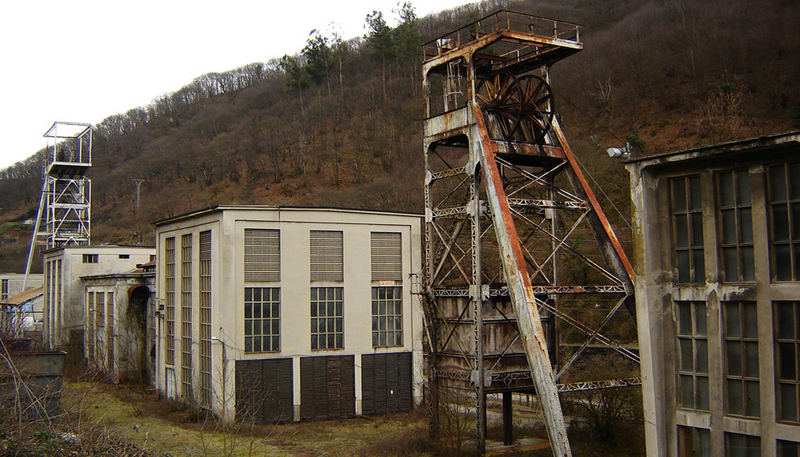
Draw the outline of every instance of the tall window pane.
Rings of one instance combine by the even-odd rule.
[[[185,398],[193,398],[192,385],[192,299],[192,234],[186,234],[181,236],[181,395]]]
[[[718,213],[717,217],[719,240],[721,274],[723,282],[755,281],[754,266],[749,172],[745,169],[740,169],[716,174],[716,186],[718,206]]]
[[[670,179],[673,246],[675,268],[677,275],[677,283],[704,283],[704,264],[703,249],[704,243],[703,236],[700,179],[696,176],[690,176]]]
[[[379,347],[402,346],[403,342],[402,327],[402,287],[372,287],[372,343],[373,347]]]
[[[199,302],[200,314],[199,318],[200,332],[199,338],[200,342],[199,354],[200,360],[200,404],[206,407],[211,407],[212,396],[211,356],[212,352],[211,343],[211,294],[212,290],[211,259],[211,231],[204,231],[199,234],[199,260],[200,264],[199,273],[200,282],[199,287]]]
[[[705,410],[709,410],[708,375],[708,360],[706,326],[706,305],[702,302],[677,302],[676,309],[678,322],[677,331],[677,337],[679,350],[678,357],[679,404],[682,408]]]
[[[756,304],[751,302],[724,302],[723,307],[724,320],[725,324],[723,330],[725,358],[725,369],[726,413],[739,416],[756,417],[760,416],[759,391],[759,377],[757,323]]]
[[[777,388],[776,396],[777,416],[780,421],[795,423],[800,423],[800,302],[775,302],[773,306],[775,327],[774,333],[775,337],[775,357]]]
[[[328,349],[343,349],[343,287],[312,287],[311,292],[311,350]]]
[[[165,274],[165,332],[166,336],[165,347],[165,363],[169,365],[174,364],[175,325],[175,237],[170,237],[165,239]]]
[[[249,353],[262,352],[273,352],[280,351],[280,288],[256,287],[246,287],[245,292],[245,310],[244,314],[245,320],[245,352]]]
[[[770,166],[768,176],[768,201],[770,217],[770,235],[772,279],[776,281],[795,281],[800,280],[800,184],[796,182],[800,174],[800,162]]]

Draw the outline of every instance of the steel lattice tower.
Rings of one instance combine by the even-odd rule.
[[[453,405],[469,403],[477,414],[476,441],[479,451],[486,449],[486,394],[497,393],[503,395],[504,441],[511,444],[511,392],[535,393],[543,412],[554,456],[571,455],[559,398],[559,392],[622,386],[641,382],[637,379],[581,379],[575,367],[588,348],[603,347],[619,357],[638,364],[638,354],[601,333],[623,319],[634,329],[632,268],[561,130],[550,86],[550,66],[582,49],[579,25],[501,10],[426,44],[422,75],[426,110],[424,125],[425,179],[425,258],[424,279],[428,393],[431,405],[431,430],[438,433],[441,414],[449,414]],[[565,329],[584,338],[566,350],[561,332]],[[585,309],[590,303],[592,310],[602,308],[603,317],[587,323]],[[630,313],[616,313],[625,306]]]
[[[91,183],[86,174],[91,166],[92,132],[90,123],[54,122],[44,135],[47,141],[45,150],[44,179],[36,221],[29,251],[26,272],[27,278],[36,244],[41,244],[48,249],[62,246],[85,245],[90,244],[91,224]]]

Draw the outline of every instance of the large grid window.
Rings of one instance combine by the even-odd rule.
[[[311,292],[311,349],[343,349],[343,287],[312,287]]]
[[[734,433],[725,433],[725,455],[728,457],[761,457],[760,446],[760,437],[756,436],[743,435]]]
[[[245,352],[249,353],[258,352],[271,352],[280,351],[280,288],[256,287],[246,287],[245,292]]]
[[[758,417],[760,413],[759,392],[759,372],[756,304],[751,302],[726,302],[723,309],[725,354],[726,402],[726,413],[739,416]]]
[[[114,328],[115,319],[114,302],[114,296],[113,292],[106,292],[106,301],[108,308],[107,315],[106,338],[108,351],[108,369],[113,371],[114,367],[115,347]]]
[[[192,234],[184,234],[181,238],[181,395],[185,398],[192,398]]]
[[[199,337],[200,343],[199,351],[200,363],[200,385],[201,389],[200,398],[201,406],[211,407],[212,395],[211,356],[212,352],[211,339],[211,245],[211,231],[204,231],[199,233],[199,305],[200,313],[199,317],[200,333]]]
[[[796,423],[800,423],[800,302],[776,302],[774,306],[775,324],[775,352],[777,388],[777,414],[778,420]]]
[[[378,347],[403,346],[402,318],[402,287],[372,287],[372,343],[373,347]]]
[[[57,314],[56,315],[56,333],[60,339],[62,332],[62,325],[63,321],[62,310],[63,305],[62,300],[62,260],[58,259],[56,262],[56,293],[55,297]]]
[[[793,163],[770,166],[768,176],[770,223],[771,261],[773,279],[777,281],[795,281],[800,280],[800,163]]]
[[[340,231],[310,231],[310,271],[311,281],[330,281],[339,282],[343,281],[343,233]]]
[[[95,336],[95,324],[95,292],[87,292],[87,315],[88,319],[87,328],[87,340],[88,344],[87,351],[87,358],[94,360]]]
[[[372,281],[402,281],[402,241],[400,233],[377,232],[371,232],[371,269]]]
[[[276,282],[280,281],[280,234],[279,230],[262,229],[245,229],[244,254],[244,273],[246,282]]]
[[[175,337],[175,237],[170,237],[165,239],[165,335],[165,364],[174,365]]]
[[[710,430],[683,426],[678,426],[678,457],[711,457]]]
[[[677,283],[704,283],[704,244],[703,235],[700,180],[698,176],[690,176],[670,179],[671,195],[671,207],[674,259],[677,272]]]
[[[716,181],[718,208],[718,225],[721,273],[723,282],[755,281],[751,205],[750,179],[748,170],[742,169],[717,174]]]
[[[708,352],[706,322],[706,304],[702,302],[678,302],[676,307],[678,323],[677,328],[677,340],[679,349],[678,366],[679,403],[682,408],[709,410]]]
[[[105,314],[104,310],[105,306],[105,294],[102,292],[96,292],[95,295],[95,344],[93,357],[96,363],[100,364],[104,359],[104,354],[105,348],[104,344],[105,330]]]

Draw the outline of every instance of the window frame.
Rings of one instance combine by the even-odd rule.
[[[310,287],[310,346],[312,351],[339,350],[343,350],[345,346],[344,329],[344,288],[339,286]],[[319,313],[321,304],[325,304],[325,316]],[[330,305],[333,305],[333,312],[331,315],[328,311]],[[325,290],[324,298],[320,298],[320,292]],[[327,329],[332,323],[334,327],[332,331]],[[319,344],[323,339],[325,342],[324,346]],[[333,298],[328,297],[332,292]],[[323,322],[325,330],[320,330],[323,326]],[[338,309],[337,313],[337,304],[340,305]],[[332,337],[333,343],[330,343]]]
[[[699,174],[693,174],[684,176],[669,178],[669,202],[672,258],[675,283],[680,284],[705,284],[705,243],[703,231],[702,182]],[[685,254],[687,258],[687,279],[682,278],[681,254]],[[677,206],[676,190],[678,185],[682,186],[683,200],[681,206]],[[693,235],[698,221],[695,219],[699,219],[699,245]],[[679,236],[682,231],[685,231],[685,246],[679,244]],[[685,227],[681,230],[678,222],[685,217]],[[698,196],[692,192],[696,183]]]
[[[244,307],[243,311],[244,321],[244,354],[273,353],[281,352],[281,288],[265,286],[246,286],[244,290]],[[259,342],[259,350],[254,350],[256,338]],[[259,305],[259,318],[255,315],[256,305]],[[257,333],[253,331],[257,326],[262,330]],[[269,342],[269,347],[265,349],[264,341]],[[265,316],[264,309],[269,310],[269,316]],[[264,328],[268,328],[269,332],[263,332]],[[260,298],[256,299],[256,290]],[[277,325],[277,332],[273,331]],[[277,309],[277,316],[274,314]],[[268,299],[266,298],[268,292]]]
[[[402,347],[404,345],[403,322],[403,290],[402,286],[372,286],[371,293],[372,348]],[[396,311],[398,308],[400,312],[388,313],[389,305],[394,305]],[[381,319],[384,319],[384,328],[381,330]],[[384,313],[380,312],[382,303],[384,306]],[[392,329],[389,328],[390,322],[394,324]],[[391,334],[393,343],[389,344]],[[384,343],[381,343],[381,336],[383,336]],[[393,292],[390,298],[388,291]]]
[[[718,258],[718,266],[722,282],[729,283],[750,283],[755,282],[755,267],[754,236],[752,220],[752,187],[748,168],[735,168],[714,173],[714,182],[716,202],[716,219]],[[730,195],[731,201],[727,201],[723,194],[722,182],[725,176],[730,176]],[[735,231],[732,239],[726,239],[725,227],[730,220],[726,215],[732,215]],[[732,252],[735,257],[735,272],[729,272],[726,257],[726,252]],[[749,275],[744,274],[749,266]],[[749,230],[749,242],[747,239]]]
[[[800,162],[784,162],[767,166],[766,180],[766,204],[768,208],[769,220],[769,234],[771,281],[775,282],[800,281],[800,179],[794,188],[792,174],[796,173],[800,176]],[[786,239],[776,239],[777,234],[776,211],[779,207],[785,213]],[[788,276],[779,275],[777,250],[782,247],[787,248]],[[782,170],[780,183],[774,181],[773,171]],[[782,195],[775,195],[779,184]]]
[[[775,396],[776,420],[781,423],[800,425],[800,361],[797,357],[800,357],[800,301],[773,301],[773,320],[774,324],[773,333],[774,338],[775,378]],[[793,390],[794,400],[794,419],[783,418],[783,400],[784,386],[788,386],[788,390]],[[793,377],[782,377],[783,369],[781,355],[783,348],[791,348],[794,357],[789,357],[788,360],[792,360],[794,364],[792,368],[794,372]],[[791,315],[787,324],[787,316],[782,316],[779,309],[783,306],[789,306]],[[785,335],[787,328],[792,333],[789,337]]]
[[[756,302],[746,301],[727,301],[722,303],[722,320],[721,324],[723,340],[724,368],[723,374],[724,380],[724,415],[751,418],[761,418],[760,403],[760,389],[761,385],[759,373],[760,363],[758,355],[759,348],[758,331],[758,315]],[[740,384],[741,412],[731,410],[730,399],[732,383]],[[731,373],[732,367],[730,361],[730,350],[733,344],[740,344],[739,356],[738,373]],[[738,335],[729,335],[729,315],[733,307],[737,307],[737,315]],[[756,385],[755,406],[758,411],[751,411],[747,399],[747,387],[752,384]],[[754,367],[750,367],[747,361],[747,348],[755,344],[756,355]],[[755,327],[755,334],[746,334],[745,324],[753,319]],[[744,308],[752,306],[753,313],[749,313]],[[755,371],[755,376],[747,373]]]
[[[677,354],[676,361],[677,385],[677,402],[678,408],[703,411],[710,411],[710,406],[708,340],[708,332],[707,303],[700,301],[675,301]],[[691,405],[684,403],[683,381],[688,378],[691,383]],[[682,331],[684,306],[688,308],[689,327],[688,332]],[[703,345],[705,346],[705,371],[699,371],[698,367],[700,360],[699,355]],[[691,361],[687,364],[683,357],[683,346],[688,343],[691,349]],[[700,388],[705,390],[705,403],[701,402]],[[697,315],[702,315],[702,327]],[[692,368],[683,368],[689,364]]]

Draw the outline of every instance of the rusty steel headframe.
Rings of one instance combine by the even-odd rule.
[[[573,375],[582,357],[603,347],[616,357],[638,364],[638,353],[600,332],[618,323],[621,307],[629,308],[628,325],[633,325],[632,268],[561,130],[549,84],[550,65],[582,49],[579,25],[508,11],[499,11],[424,45],[423,78],[427,115],[424,123],[426,220],[424,282],[428,385],[431,402],[431,430],[437,433],[440,413],[451,413],[440,405],[463,404],[464,396],[472,397],[477,415],[476,442],[479,451],[485,450],[486,394],[519,392],[536,393],[541,404],[554,456],[571,456],[558,392],[637,385],[637,377],[625,376],[620,379],[579,379]],[[559,347],[561,325],[584,337],[562,364]],[[599,311],[598,318],[588,322],[585,315]]]

